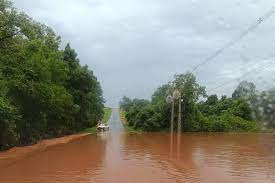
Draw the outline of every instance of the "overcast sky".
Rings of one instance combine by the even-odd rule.
[[[108,106],[116,106],[123,95],[141,98],[149,98],[157,87],[170,81],[175,73],[183,73],[189,70],[247,29],[250,25],[275,6],[275,1],[269,0],[151,0],[14,0],[15,7],[25,12],[37,20],[51,27],[62,37],[63,45],[69,42],[73,48],[77,51],[82,64],[87,64],[95,73],[101,83]],[[229,96],[240,80],[246,79],[255,82],[259,89],[270,88],[275,82],[275,62],[275,38],[275,14],[256,29],[232,47],[226,50],[215,59],[199,68],[196,73],[199,82],[207,87],[210,93],[227,94]],[[217,86],[221,86],[213,91]]]

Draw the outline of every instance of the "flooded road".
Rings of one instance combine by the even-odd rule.
[[[110,132],[87,136],[67,144],[58,145],[11,163],[1,164],[1,153],[0,156],[0,182],[7,183],[41,183],[56,182],[69,183],[73,182],[88,183],[123,182],[127,183],[156,182],[204,182],[208,183],[217,182],[229,183],[242,182],[258,183],[267,182],[275,182],[275,135],[269,134],[204,134],[186,133],[179,136],[162,133],[132,134],[127,134],[123,132],[123,127],[120,122],[118,110],[114,109],[110,121]]]

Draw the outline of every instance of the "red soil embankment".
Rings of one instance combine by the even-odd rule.
[[[61,144],[65,144],[79,139],[88,135],[90,135],[89,133],[85,133],[83,134],[79,134],[67,136],[59,138],[55,138],[51,139],[43,140],[35,144],[30,146],[20,147],[15,147],[9,150],[2,152],[0,152],[0,167],[8,166],[8,165],[21,159],[29,156],[35,153],[47,150],[48,148]]]

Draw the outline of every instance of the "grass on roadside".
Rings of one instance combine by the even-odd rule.
[[[134,127],[130,127],[128,124],[124,124],[124,128],[127,133],[142,133],[142,130],[138,130],[133,128]]]
[[[93,128],[88,128],[82,131],[81,133],[86,133],[95,134],[97,131],[97,127],[91,127]]]
[[[127,123],[125,115],[125,111],[123,109],[119,109],[120,115],[120,119],[123,125],[125,125]]]
[[[129,133],[140,133],[143,131],[135,129],[134,128],[129,126],[126,119],[125,115],[125,111],[121,109],[119,110],[120,112],[120,118],[126,132]]]
[[[110,118],[110,117],[112,113],[112,109],[110,108],[105,107],[104,110],[104,115],[102,121],[102,122],[106,124]]]
[[[106,124],[110,118],[110,117],[112,113],[112,109],[110,108],[106,108],[108,107],[104,108],[104,115],[102,121],[102,122]],[[95,126],[96,127],[88,128],[86,129],[81,132],[82,133],[88,133],[95,134],[97,131],[97,127]]]

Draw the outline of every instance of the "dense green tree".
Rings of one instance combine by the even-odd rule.
[[[166,96],[172,93],[175,88],[181,91],[181,96],[183,100],[182,105],[182,113],[185,118],[182,118],[183,128],[186,131],[190,131],[195,123],[197,123],[194,113],[198,112],[197,108],[195,104],[201,96],[205,96],[205,89],[198,84],[194,75],[190,73],[185,73],[187,74],[175,75],[175,79],[171,82],[167,84],[162,86],[155,91],[152,97],[152,101],[149,103],[148,101],[144,102],[141,100],[134,99],[133,101],[127,100],[128,105],[125,107],[123,100],[121,106],[126,112],[126,117],[128,120],[129,124],[136,128],[139,128],[148,131],[154,131],[162,129],[168,127],[170,122],[171,106],[166,101]],[[141,105],[137,105],[138,102]]]
[[[256,87],[254,83],[246,81],[242,81],[238,86],[234,92],[233,91],[232,98],[234,99],[243,98],[247,99],[255,95],[256,91]]]
[[[218,101],[218,96],[215,94],[216,95],[212,95],[208,96],[208,97],[205,103],[208,105],[216,105]]]
[[[256,131],[259,129],[259,125],[252,119],[252,109],[248,102],[248,99],[243,97],[233,98],[228,98],[224,95],[219,100],[217,95],[209,95],[205,101],[200,101],[198,100],[206,96],[205,88],[198,84],[194,75],[190,73],[185,73],[187,74],[176,75],[174,80],[171,82],[158,88],[152,96],[152,99],[150,103],[143,103],[143,105],[135,105],[134,100],[124,97],[121,103],[121,107],[126,111],[126,118],[129,125],[137,129],[141,129],[145,131],[157,131],[169,128],[171,119],[171,104],[166,103],[166,97],[172,93],[176,89],[180,90],[182,100],[182,123],[183,131],[198,132],[229,132],[233,131],[238,132]],[[177,121],[178,107],[178,99],[175,102],[175,121]],[[139,101],[136,98],[135,101]]]
[[[219,101],[217,95],[212,95],[208,96],[206,101],[204,102],[200,102],[199,104],[199,108],[201,112],[205,114],[210,115],[216,114],[221,112],[221,110],[223,110],[221,105],[218,105]]]
[[[270,90],[262,92],[259,97],[256,109],[257,109],[258,116],[257,116],[260,121],[262,121],[267,128],[271,128],[275,129],[275,89],[270,89]]]
[[[130,109],[132,105],[132,100],[129,98],[125,96],[124,96],[120,102],[119,101],[120,108],[121,108],[128,112],[129,108]]]
[[[69,69],[70,75],[66,83],[66,87],[70,93],[74,98],[74,103],[78,106],[77,121],[75,128],[80,129],[84,126],[89,126],[95,125],[97,121],[103,117],[103,102],[104,102],[102,94],[102,90],[99,83],[91,70],[90,72],[87,66],[82,67],[79,63],[79,59],[77,57],[75,50],[71,48],[68,43],[64,51],[64,56],[63,60],[69,65]]]
[[[232,100],[232,105],[230,109],[228,109],[229,112],[234,115],[242,118],[246,120],[253,120],[252,115],[252,111],[251,107],[248,103],[247,100],[243,99]]]
[[[165,101],[168,94],[169,94],[173,91],[171,91],[171,87],[170,84],[166,84],[160,87],[153,93],[152,98],[152,100],[151,98],[153,104],[159,103],[157,102],[159,101]]]
[[[186,74],[182,74],[176,75],[175,76],[172,87],[177,89],[180,91],[182,100],[181,106],[182,112],[181,110],[182,116],[182,127],[184,131],[191,131],[193,127],[193,126],[197,126],[198,120],[196,119],[196,115],[193,114],[198,113],[198,108],[197,110],[196,104],[201,97],[205,97],[206,95],[205,87],[199,85],[194,74],[187,72]],[[177,106],[176,109],[178,108]]]
[[[0,0],[0,111],[1,115],[0,124],[1,129],[0,140],[0,149],[7,148],[17,145],[22,145],[36,142],[37,140],[54,137],[77,132],[85,128],[94,126],[103,115],[103,103],[102,90],[97,79],[87,66],[81,66],[76,53],[68,44],[63,51],[59,49],[60,41],[60,37],[50,28],[33,20],[28,16],[15,10],[9,1],[5,0]]]
[[[4,99],[1,96],[0,99],[0,117],[1,115],[0,122],[0,150],[8,148],[13,146],[17,144],[18,136],[18,135],[16,132],[16,120],[19,120],[20,118],[15,108],[15,107],[10,104]]]

